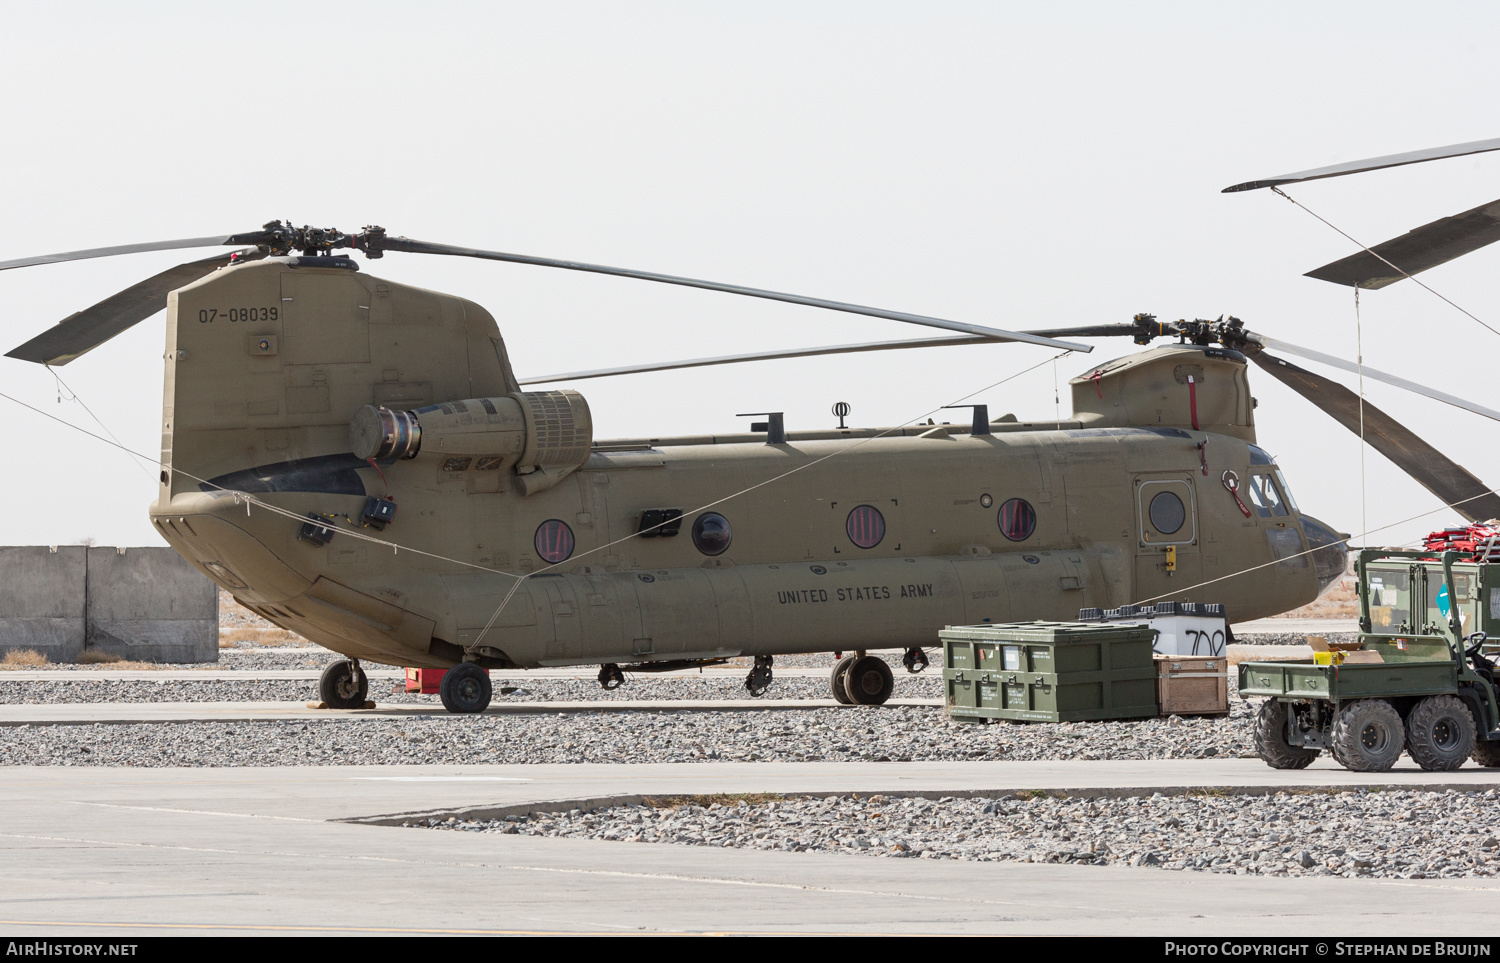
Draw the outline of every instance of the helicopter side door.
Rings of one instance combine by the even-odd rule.
[[[1164,595],[1181,598],[1186,596],[1177,590],[1202,582],[1203,562],[1200,547],[1200,520],[1193,474],[1181,472],[1138,473],[1134,478],[1135,500],[1136,556],[1134,597],[1137,601]],[[1200,590],[1192,593],[1195,597],[1202,594]]]

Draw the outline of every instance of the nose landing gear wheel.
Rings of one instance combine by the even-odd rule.
[[[357,709],[363,707],[367,696],[367,677],[357,662],[340,660],[325,668],[319,680],[319,693],[321,700],[332,709]]]
[[[439,686],[439,694],[444,707],[451,713],[482,713],[490,703],[492,696],[492,686],[486,671],[474,663],[463,663],[445,672]]]
[[[845,673],[845,688],[852,702],[859,705],[880,705],[885,703],[893,692],[894,680],[889,666],[880,658],[873,656],[865,656],[856,659]]]

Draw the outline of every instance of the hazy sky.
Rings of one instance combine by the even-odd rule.
[[[1355,322],[1350,290],[1300,276],[1353,250],[1347,241],[1271,193],[1219,194],[1226,184],[1350,159],[1497,136],[1493,47],[1500,9],[1488,4],[1297,4],[757,3],[390,4],[11,4],[5,11],[0,259],[92,246],[249,230],[275,217],[351,230],[369,222],[418,238],[678,273],[1013,328],[1121,322],[1144,310],[1167,318],[1236,315],[1269,335],[1352,358]],[[923,335],[901,324],[624,280],[508,265],[394,254],[365,266],[372,274],[464,295],[493,311],[520,375],[771,348]],[[832,425],[832,403],[849,401],[854,425],[895,425],[1049,357],[1049,349],[1009,345],[789,361],[580,383],[602,437],[736,430],[738,411],[785,410],[789,429]],[[4,430],[0,543],[157,544],[146,518],[154,477],[111,448],[0,399]],[[1405,281],[1363,297],[1365,362],[1489,404],[1500,338]],[[1500,155],[1484,155],[1292,187],[1293,196],[1369,244],[1500,194]],[[1261,443],[1279,458],[1304,509],[1347,531],[1360,530],[1358,440],[1253,368]],[[157,453],[163,335],[158,316],[58,372],[124,444]],[[0,273],[2,351],[138,279],[200,254],[166,252]],[[1492,484],[1500,483],[1500,425],[1376,385],[1368,396]],[[1494,247],[1423,275],[1443,293],[1499,328]],[[1366,488],[1372,528],[1437,507],[1435,499],[1372,452]],[[44,368],[0,358],[2,390],[80,425],[92,420]],[[1054,369],[1049,365],[976,399],[1031,420],[1053,416]],[[1133,347],[1102,340],[1094,354],[1058,363],[1066,418],[1067,379]],[[1457,518],[1445,512],[1374,536],[1385,543],[1409,539]]]

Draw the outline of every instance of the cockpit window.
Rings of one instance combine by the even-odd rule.
[[[1255,476],[1251,475],[1248,487],[1251,498],[1259,516],[1265,518],[1271,517],[1271,511],[1266,502],[1259,479],[1264,476]]]
[[[1284,497],[1284,500],[1293,512],[1301,513],[1281,470],[1279,468],[1274,471],[1274,475],[1279,488]]]
[[[1257,446],[1253,445],[1248,445],[1251,466],[1267,466],[1275,464],[1272,457],[1265,451]]]
[[[1256,474],[1250,476],[1250,490],[1253,501],[1260,516],[1266,518],[1288,515],[1288,510],[1270,475]]]

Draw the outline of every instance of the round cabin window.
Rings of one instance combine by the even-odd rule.
[[[708,556],[717,556],[726,551],[730,545],[732,536],[730,524],[725,517],[717,513],[710,512],[699,516],[695,521],[692,530],[692,539],[699,551]]]
[[[539,556],[548,563],[556,563],[564,561],[572,555],[575,545],[574,536],[569,526],[561,520],[551,519],[542,523],[535,532],[534,545]]]
[[[870,505],[860,505],[850,512],[846,521],[846,531],[851,541],[857,546],[864,549],[873,548],[882,541],[886,529],[883,517],[879,510]]]
[[[1184,504],[1176,494],[1169,491],[1162,491],[1154,496],[1149,503],[1149,519],[1156,530],[1162,534],[1169,535],[1175,533],[1181,529],[1186,519],[1186,510]]]
[[[1003,536],[1012,541],[1024,541],[1034,533],[1037,519],[1034,508],[1024,499],[1013,498],[1002,504],[997,516],[999,528]]]

